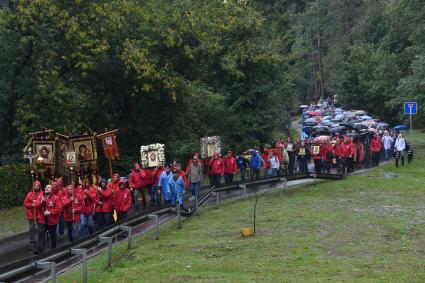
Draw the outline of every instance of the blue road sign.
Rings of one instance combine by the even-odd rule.
[[[417,114],[417,102],[404,102],[404,114],[408,115],[412,115]]]

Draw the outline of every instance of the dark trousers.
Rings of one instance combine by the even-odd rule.
[[[113,213],[111,212],[96,212],[95,217],[99,229],[103,229],[111,225],[112,225],[113,221],[112,222]]]
[[[330,174],[331,164],[331,162],[329,161],[324,161],[323,165],[325,173],[328,174]]]
[[[241,180],[244,181],[246,180],[246,168],[240,168]]]
[[[127,212],[117,212],[117,221],[124,220],[127,218]]]
[[[65,226],[64,216],[63,212],[62,212],[59,219],[58,228],[59,235],[63,235],[64,234],[64,230]]]
[[[372,152],[372,160],[373,166],[378,166],[379,164],[380,152]]]
[[[212,175],[208,175],[210,186],[214,186],[214,182],[213,177]]]
[[[213,186],[219,186],[220,184],[221,178],[221,174],[213,174],[215,175],[211,175],[213,180]]]
[[[308,173],[308,167],[307,160],[304,158],[298,158],[299,171],[302,173]]]
[[[314,159],[315,171],[316,174],[320,174],[322,170],[322,160],[320,159]]]
[[[46,232],[48,232],[50,236],[51,246],[52,249],[55,249],[57,244],[57,236],[56,231],[57,225],[48,225],[37,222],[38,228],[38,232],[37,247],[37,251],[44,251],[45,248]]]
[[[35,247],[36,241],[37,230],[36,227],[37,224],[35,220],[28,220],[29,226],[30,243],[30,247],[33,248]]]
[[[140,208],[138,202],[138,197],[140,193],[142,197],[142,207],[145,208],[146,206],[146,192],[147,188],[145,187],[141,188],[138,188],[133,190],[132,194],[133,200],[133,207],[140,210]]]
[[[224,174],[225,184],[233,183],[233,178],[234,174]]]
[[[288,169],[288,173],[289,175],[293,175],[295,160],[295,154],[292,152],[288,152],[289,160]]]
[[[399,165],[399,159],[401,159],[401,165],[404,166],[404,154],[401,152],[397,152],[395,159],[395,164],[397,168]]]
[[[251,175],[250,173],[251,180],[258,180],[260,176],[260,170],[259,168],[257,169],[251,169]]]

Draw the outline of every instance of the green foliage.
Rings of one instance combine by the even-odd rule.
[[[31,182],[31,178],[29,172],[30,171],[29,166],[25,165],[10,165],[8,166],[1,166],[0,169],[0,208],[6,208],[11,207],[18,206],[22,205],[24,199],[29,190],[32,186]]]

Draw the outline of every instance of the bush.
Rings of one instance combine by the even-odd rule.
[[[27,193],[31,187],[31,178],[29,165],[24,165],[8,165],[0,167],[0,208],[7,208],[22,205],[24,199]]]

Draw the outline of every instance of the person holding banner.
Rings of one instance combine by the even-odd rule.
[[[82,194],[76,193],[73,185],[69,185],[67,188],[68,192],[67,197],[63,199],[63,204],[62,202],[64,213],[64,218],[66,225],[68,233],[68,238],[70,242],[77,240],[79,236],[80,224],[80,215],[84,208],[84,198]]]
[[[88,181],[84,183],[83,184],[83,196],[85,205],[80,218],[81,221],[80,226],[80,237],[85,237],[88,233],[91,234],[94,232],[93,216],[95,207],[95,203],[97,202],[97,197],[96,190],[94,187],[95,185],[91,186],[89,182]]]
[[[139,163],[136,163],[133,170],[130,175],[129,182],[130,188],[132,192],[133,196],[133,208],[136,210],[140,210],[138,203],[138,197],[140,193],[142,196],[143,208],[147,207],[146,206],[146,172],[142,169],[141,168]]]
[[[38,228],[38,232],[37,247],[34,254],[39,254],[43,252],[45,248],[45,242],[46,232],[48,231],[50,236],[51,242],[51,248],[55,250],[57,243],[57,239],[56,228],[59,220],[59,216],[62,210],[62,204],[58,196],[52,194],[52,189],[51,185],[47,185],[44,192],[43,196],[38,198],[35,205],[36,209],[36,215]]]
[[[26,217],[29,225],[29,229],[30,243],[28,249],[28,250],[32,250],[35,248],[36,240],[36,204],[37,200],[43,196],[43,191],[40,190],[41,184],[37,179],[33,184],[32,190],[27,194],[24,200],[23,204],[26,209]]]

